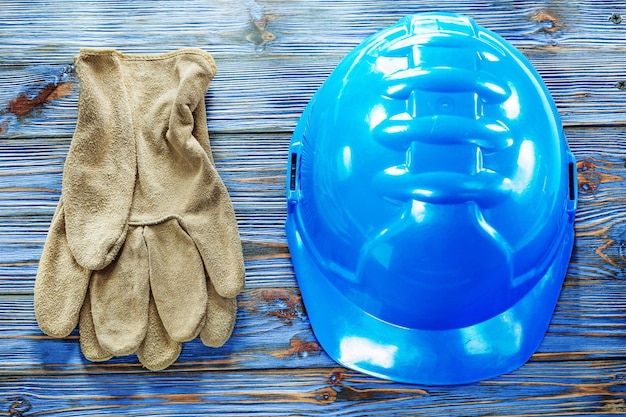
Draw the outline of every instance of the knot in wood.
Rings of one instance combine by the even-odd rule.
[[[9,407],[9,411],[8,415],[11,417],[25,417],[26,413],[32,409],[31,403],[26,399],[22,397],[13,397],[8,400],[11,401],[11,405]]]
[[[613,13],[609,18],[610,21],[615,24],[620,24],[622,21],[622,17],[621,15],[617,13]]]
[[[315,393],[315,398],[319,403],[327,405],[332,403],[337,400],[337,392],[329,387],[319,389]]]

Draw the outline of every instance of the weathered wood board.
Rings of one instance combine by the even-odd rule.
[[[198,0],[181,2],[165,1],[21,1],[0,3],[0,413],[12,416],[51,415],[256,415],[451,416],[626,415],[626,15],[626,5],[617,1],[367,1]],[[283,226],[286,215],[284,185],[288,145],[293,128],[306,103],[343,56],[366,37],[407,14],[425,11],[461,11],[509,40],[527,56],[543,77],[558,106],[572,150],[578,161],[579,209],[576,220],[576,243],[566,280],[546,338],[529,363],[512,373],[480,383],[455,387],[431,387],[392,383],[340,368],[321,350],[311,330],[292,269]],[[209,131],[216,165],[232,197],[244,246],[248,286],[240,298],[237,326],[231,340],[221,349],[207,349],[198,340],[186,344],[178,362],[166,371],[154,373],[143,370],[133,355],[94,365],[81,357],[76,333],[61,341],[44,335],[37,327],[32,307],[34,277],[49,224],[60,193],[63,164],[76,122],[78,85],[71,63],[81,47],[109,47],[132,53],[164,52],[187,46],[201,47],[214,55],[219,69],[206,98]]]

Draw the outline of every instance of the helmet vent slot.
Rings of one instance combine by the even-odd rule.
[[[290,190],[295,192],[296,188],[296,184],[297,162],[297,153],[293,152],[290,157]]]
[[[569,162],[568,166],[569,186],[569,200],[573,200],[572,201],[576,199],[575,188],[575,171],[574,164],[573,162]]]

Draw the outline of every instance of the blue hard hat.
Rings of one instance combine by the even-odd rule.
[[[529,359],[542,341],[559,296],[573,246],[577,193],[575,161],[566,141],[556,107],[541,78],[526,58],[505,40],[466,17],[452,14],[420,14],[402,18],[398,23],[368,38],[343,59],[310,101],[298,123],[290,145],[287,178],[287,238],[296,275],[313,331],[325,351],[336,361],[349,368],[391,380],[427,384],[461,384],[485,379],[516,369]]]

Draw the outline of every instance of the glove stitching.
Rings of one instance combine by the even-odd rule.
[[[126,54],[113,49],[101,49],[81,48],[78,55],[75,60],[80,59],[81,56],[90,55],[113,55],[123,60],[132,61],[152,61],[163,60],[182,55],[189,54],[201,56],[206,60],[211,68],[213,75],[216,73],[216,65],[212,56],[202,49],[196,48],[185,48],[178,50],[160,54]]]
[[[128,224],[130,226],[140,227],[141,226],[152,226],[164,223],[170,220],[175,219],[180,223],[182,227],[186,230],[184,219],[179,215],[175,214],[171,214],[157,219],[145,221],[129,221]]]

